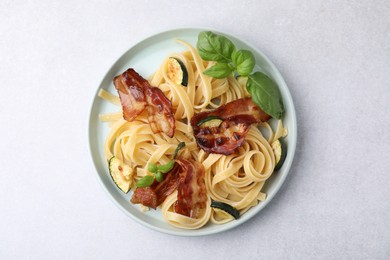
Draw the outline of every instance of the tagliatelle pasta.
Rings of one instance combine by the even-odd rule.
[[[188,49],[181,53],[175,53],[166,58],[158,69],[148,80],[151,86],[159,87],[171,102],[176,125],[175,133],[172,139],[163,133],[154,134],[148,122],[148,116],[145,110],[131,122],[124,120],[121,111],[100,115],[100,120],[109,123],[110,129],[104,147],[104,153],[107,161],[114,156],[118,158],[134,170],[132,189],[135,189],[135,182],[148,174],[147,167],[150,163],[166,164],[171,160],[177,146],[181,142],[186,142],[186,147],[182,153],[201,163],[205,170],[205,181],[208,200],[207,205],[198,218],[192,218],[175,213],[173,206],[177,199],[177,190],[169,195],[161,205],[162,217],[169,223],[177,227],[188,229],[198,229],[210,222],[217,224],[223,224],[235,219],[223,210],[210,207],[211,200],[223,202],[232,206],[243,214],[261,201],[266,200],[266,194],[262,190],[264,184],[274,171],[275,165],[275,155],[270,143],[287,134],[280,119],[275,132],[267,122],[259,125],[251,125],[243,145],[232,155],[209,154],[198,148],[190,122],[195,113],[209,110],[246,96],[245,88],[232,76],[222,79],[214,79],[203,74],[204,70],[212,66],[213,62],[203,61],[194,47],[184,41],[177,41]],[[169,57],[173,57],[181,61],[188,72],[188,83],[186,87],[172,81],[167,74],[167,65]],[[101,89],[98,96],[120,107],[119,97]],[[267,139],[261,132],[267,132]]]

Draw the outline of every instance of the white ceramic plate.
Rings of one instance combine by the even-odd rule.
[[[251,45],[231,35],[212,30],[217,33],[225,35],[234,42],[237,47],[251,50],[255,56],[257,65],[255,69],[262,71],[269,75],[278,85],[283,98],[285,109],[283,121],[289,132],[286,141],[288,149],[287,157],[282,168],[268,180],[262,191],[268,193],[265,201],[252,208],[238,219],[223,225],[215,225],[210,223],[198,230],[187,230],[174,227],[165,222],[159,210],[151,210],[145,213],[141,212],[138,205],[134,205],[129,202],[132,194],[131,190],[128,194],[122,193],[114,184],[109,174],[104,158],[103,145],[109,129],[108,123],[99,122],[98,114],[118,111],[118,108],[102,100],[95,94],[90,114],[89,131],[90,152],[97,171],[98,177],[103,187],[114,203],[130,217],[140,223],[155,230],[169,234],[185,236],[196,236],[212,234],[224,231],[240,225],[262,210],[272,199],[283,183],[288,173],[294,157],[297,135],[297,126],[294,105],[288,88],[278,70],[264,54]],[[98,89],[102,88],[112,93],[116,93],[112,80],[116,76],[130,67],[135,68],[140,75],[149,76],[158,68],[163,59],[171,53],[186,50],[183,46],[175,42],[175,39],[181,39],[196,46],[197,39],[199,32],[211,29],[195,28],[183,28],[162,32],[146,39],[133,46],[116,61],[104,77]]]

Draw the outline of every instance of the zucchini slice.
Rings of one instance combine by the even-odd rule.
[[[230,205],[223,202],[216,201],[212,201],[211,206],[211,207],[220,209],[226,212],[232,216],[236,219],[238,219],[240,216],[240,212],[235,208]]]
[[[119,189],[125,193],[128,193],[131,187],[133,170],[131,167],[125,164],[118,158],[114,156],[109,160],[109,169],[110,175],[116,185]]]
[[[219,127],[220,125],[223,121],[220,117],[216,116],[209,116],[201,120],[197,123],[197,126],[202,127],[210,127],[208,128],[215,127]]]
[[[273,170],[279,170],[282,166],[286,158],[287,152],[287,148],[284,142],[283,142],[279,139],[277,140],[275,140],[271,145],[272,148],[274,152],[275,158],[275,169]]]
[[[186,143],[184,142],[180,142],[175,150],[174,154],[173,159],[176,159],[177,156],[179,151],[185,147],[186,145]]]
[[[188,73],[186,68],[182,61],[178,59],[171,57],[168,60],[168,69],[167,74],[168,72],[168,77],[175,83],[179,85],[187,86],[188,84]]]

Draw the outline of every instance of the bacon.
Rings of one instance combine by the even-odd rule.
[[[145,206],[156,209],[155,208],[158,206],[157,200],[157,196],[155,192],[151,187],[146,187],[142,188],[136,188],[131,199],[131,202],[134,204],[142,204]]]
[[[243,98],[228,103],[214,110],[195,114],[190,121],[194,131],[195,138],[199,147],[209,153],[214,153],[228,155],[234,153],[236,149],[243,144],[250,125],[255,123],[268,121],[267,120],[271,117],[263,111],[249,98]],[[223,120],[219,126],[211,127],[198,126],[198,123],[210,116],[215,116]]]
[[[140,188],[136,188],[133,194],[131,201],[134,204],[140,204],[156,209],[166,198],[168,196],[178,187],[179,181],[179,176],[180,166],[176,163],[171,171],[165,174],[165,179],[160,183],[155,181],[151,187]]]
[[[178,189],[178,194],[177,201],[174,206],[174,210],[179,214],[194,218],[198,217],[202,209],[206,207],[207,196],[204,178],[205,172],[203,165],[191,159],[185,159],[181,158],[176,161],[174,168],[169,172],[165,174],[165,178],[161,183],[155,182],[151,187],[141,188],[136,188],[133,194],[131,201],[134,204],[141,204],[156,209],[174,190]]]
[[[130,68],[120,75],[114,78],[114,84],[118,92],[122,106],[123,114],[124,119],[130,122],[133,120],[147,107],[148,115],[148,120],[152,130],[155,133],[163,132],[172,138],[174,134],[175,126],[175,121],[172,109],[172,105],[170,101],[159,88],[150,86],[149,82],[140,76],[134,69]]]
[[[171,139],[174,135],[175,125],[175,119],[172,112],[172,105],[170,101],[159,88],[155,87],[147,88],[146,95],[146,99],[148,104],[147,108],[148,112],[148,117],[149,123],[151,128],[154,133],[163,132],[167,134]]]
[[[145,84],[144,79],[137,73],[133,69],[129,69],[120,75],[115,77],[114,82],[115,88],[117,89],[122,106],[124,120],[131,121],[137,116],[144,110],[147,104],[146,99],[144,92]]]
[[[193,218],[197,218],[200,214],[202,209],[206,207],[207,198],[206,191],[205,181],[204,180],[205,172],[204,168],[202,164],[193,160],[180,159],[178,162],[183,170],[180,176],[180,181],[178,186],[178,190],[177,201],[174,207],[176,213],[184,215]]]

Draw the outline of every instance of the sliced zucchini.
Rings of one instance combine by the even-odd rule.
[[[111,177],[118,188],[125,193],[128,193],[131,187],[132,180],[131,178],[133,173],[133,169],[129,166],[123,163],[123,161],[118,158],[114,156],[109,160],[109,170]]]
[[[282,166],[286,158],[287,152],[287,148],[284,142],[283,142],[279,139],[270,144],[274,152],[275,158],[275,169],[273,170],[279,170]]]
[[[185,147],[186,145],[186,143],[184,142],[180,142],[175,150],[174,154],[173,159],[176,159],[177,156],[179,151]]]
[[[178,59],[171,57],[168,60],[168,69],[167,74],[168,72],[168,77],[175,83],[180,85],[187,86],[188,84],[188,73],[186,68],[184,64]]]
[[[201,120],[197,123],[197,126],[202,127],[210,127],[208,128],[215,127],[219,127],[220,125],[223,121],[220,117],[216,116],[209,116]]]
[[[223,202],[216,201],[212,201],[211,206],[211,207],[220,209],[226,212],[232,216],[236,219],[238,219],[240,216],[240,212],[235,208],[230,205]]]

